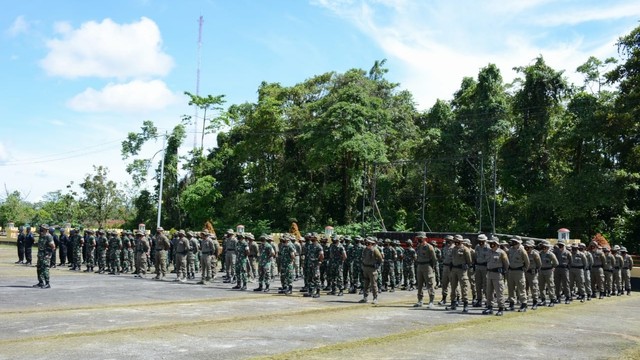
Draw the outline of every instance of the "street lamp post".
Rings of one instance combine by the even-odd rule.
[[[165,132],[165,136],[163,136],[162,156],[161,161],[161,167],[160,180],[158,197],[157,214],[157,227],[155,228],[159,228],[161,224],[161,219],[162,197],[164,173],[165,154],[166,148],[165,143],[166,145],[166,139],[167,135]]]

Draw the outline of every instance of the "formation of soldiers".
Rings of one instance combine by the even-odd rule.
[[[354,237],[333,235],[329,238],[311,232],[299,240],[292,234],[283,234],[276,245],[271,235],[263,235],[256,239],[252,233],[237,233],[229,228],[221,241],[207,230],[197,232],[178,230],[170,240],[160,226],[151,238],[141,231],[123,231],[85,230],[83,234],[72,228],[68,237],[63,230],[58,237],[53,228],[42,225],[38,242],[38,283],[33,287],[50,288],[48,267],[55,266],[56,248],[60,256],[60,267],[67,259],[70,270],[116,275],[130,273],[143,279],[153,264],[157,280],[165,278],[172,264],[177,282],[200,279],[199,284],[208,284],[217,278],[219,259],[223,283],[236,284],[231,289],[246,290],[248,281],[257,283],[256,292],[269,292],[278,275],[281,283],[277,293],[292,294],[294,280],[303,279],[301,290],[305,297],[317,298],[323,290],[328,295],[344,296],[345,292],[363,295],[360,302],[367,303],[370,292],[376,305],[379,292],[393,292],[397,289],[409,291],[417,289],[417,301],[413,306],[434,308],[436,289],[441,288],[442,299],[438,304],[452,311],[462,306],[462,312],[468,312],[470,307],[484,307],[483,314],[502,315],[505,310],[527,311],[529,307],[534,310],[539,306],[553,306],[563,301],[567,304],[574,300],[583,302],[612,296],[631,295],[630,274],[634,262],[624,246],[602,247],[596,242],[567,245],[561,240],[555,246],[546,241],[535,244],[531,239],[524,242],[517,236],[506,242],[480,234],[475,247],[461,235],[447,236],[441,249],[422,232],[414,240],[406,240],[404,248],[399,240]],[[19,263],[30,263],[25,250],[18,248]],[[20,234],[23,242],[30,237],[30,229]],[[425,289],[429,300],[423,300]]]

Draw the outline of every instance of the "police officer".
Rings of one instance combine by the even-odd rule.
[[[452,262],[450,268],[451,304],[446,310],[456,310],[458,302],[454,295],[457,293],[458,285],[460,288],[460,293],[463,304],[463,313],[468,313],[468,301],[467,292],[469,284],[468,281],[468,270],[472,263],[472,258],[469,249],[465,246],[463,246],[463,239],[461,235],[457,235],[453,237],[454,247],[451,252],[451,256]]]
[[[503,250],[499,248],[498,239],[493,237],[487,241],[490,247],[491,251],[487,260],[487,280],[486,285],[487,306],[483,313],[483,314],[488,315],[493,313],[493,300],[495,295],[498,307],[498,311],[496,312],[496,316],[502,316],[505,304],[504,297],[504,275],[508,270],[510,266],[508,256]]]
[[[373,296],[373,305],[377,304],[377,300],[378,290],[377,286],[378,270],[383,261],[383,258],[381,253],[375,245],[376,242],[374,238],[367,237],[366,241],[366,248],[363,250],[362,257],[363,287],[363,298],[358,302],[363,303],[368,303],[368,293],[370,289]]]
[[[543,306],[547,305],[546,300],[548,294],[550,301],[548,305],[549,307],[553,307],[556,302],[556,297],[554,281],[554,269],[557,267],[558,263],[556,256],[552,251],[552,245],[546,240],[540,244],[542,250],[539,255],[540,255],[541,266],[538,278],[539,282],[539,288],[541,296],[541,301],[540,305]]]
[[[30,226],[26,226],[26,231],[24,243],[25,253],[25,265],[31,265],[32,263],[32,251],[35,240],[35,239]]]
[[[532,305],[531,309],[536,310],[538,306],[539,288],[539,272],[541,268],[541,261],[539,253],[535,248],[534,240],[527,240],[524,245],[524,248],[528,255],[530,265],[525,274],[526,289],[529,295],[532,299]]]
[[[527,253],[521,245],[521,238],[516,236],[510,239],[510,247],[507,253],[508,255],[510,265],[507,279],[510,310],[513,311],[516,295],[520,305],[519,312],[525,312],[527,308],[527,299],[525,290],[526,284],[525,277],[525,273],[530,266],[529,258]]]
[[[15,264],[23,264],[24,262],[25,248],[25,239],[24,228],[20,225],[17,239],[17,243],[18,261],[15,262]]]
[[[491,250],[486,242],[488,239],[485,234],[479,234],[477,240],[477,244],[475,248],[475,267],[476,297],[476,301],[473,305],[473,307],[481,307],[486,291],[487,265],[488,257],[490,254]]]
[[[156,276],[155,279],[160,280],[166,276],[167,266],[167,252],[170,248],[170,243],[168,238],[164,234],[164,230],[162,227],[158,227],[155,232],[157,232],[154,244],[155,252],[155,264],[154,262]]]
[[[226,232],[225,237],[224,243],[223,243],[225,255],[224,263],[224,267],[226,271],[226,276],[223,282],[226,283],[230,283],[235,280],[235,273],[236,261],[237,257],[235,252],[238,241],[232,229],[228,229]]]
[[[419,242],[414,254],[417,257],[415,261],[417,273],[417,282],[416,286],[418,291],[417,296],[418,300],[414,307],[421,307],[423,304],[423,290],[426,284],[429,299],[428,308],[433,310],[433,303],[435,295],[435,271],[434,269],[437,265],[437,260],[435,252],[432,245],[427,242],[427,237],[425,233],[421,232],[416,236]]]

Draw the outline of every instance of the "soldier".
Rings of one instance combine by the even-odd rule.
[[[97,273],[103,274],[106,270],[107,264],[107,254],[109,246],[108,240],[104,234],[103,230],[100,229],[96,232],[97,236],[96,242],[97,252],[97,257],[98,269]]]
[[[381,291],[385,292],[389,290],[389,292],[395,292],[395,264],[397,256],[395,249],[391,245],[391,239],[384,239],[384,246],[382,251],[384,260],[383,264],[382,273],[382,286]],[[388,285],[390,288],[388,290]]]
[[[71,270],[77,271],[81,270],[82,255],[82,251],[84,242],[84,238],[79,234],[78,230],[72,229],[70,233],[70,246],[73,250],[72,256],[70,259],[72,265]]]
[[[65,229],[60,228],[59,243],[60,244],[59,249],[59,255],[60,261],[59,266],[63,266],[67,264],[67,258],[69,242],[69,238],[66,233]],[[69,257],[69,259],[69,264],[71,261]]]
[[[166,276],[167,266],[167,253],[170,248],[170,243],[168,238],[164,234],[164,230],[161,226],[156,229],[156,237],[154,243],[155,254],[154,263],[155,271],[156,275],[155,279],[160,280]]]
[[[175,264],[176,276],[177,276],[175,281],[183,282],[186,281],[187,265],[187,257],[190,250],[190,245],[189,241],[186,237],[186,234],[184,230],[179,230],[177,234],[178,238],[176,242],[175,249],[176,259]]]
[[[339,243],[339,238],[336,236],[332,236],[332,243],[329,248],[328,253],[328,267],[330,291],[327,295],[332,295],[343,296],[343,269],[344,263],[347,257],[346,251],[341,243]]]
[[[541,259],[538,251],[534,248],[535,246],[533,240],[527,240],[524,245],[524,248],[528,255],[529,261],[530,266],[525,273],[525,288],[527,292],[532,299],[532,305],[531,309],[536,310],[538,306],[539,288],[539,273],[542,266]]]
[[[587,265],[587,260],[584,254],[578,251],[578,245],[574,243],[571,247],[571,251],[570,278],[570,289],[577,289],[578,298],[582,302],[584,302],[586,297],[584,283],[584,271]]]
[[[613,293],[618,296],[622,295],[623,289],[622,291],[621,273],[621,269],[623,266],[623,257],[619,254],[620,246],[616,244],[612,249],[612,254],[615,259],[613,270]]]
[[[449,286],[450,280],[450,273],[452,261],[453,241],[454,239],[452,235],[447,235],[445,238],[446,243],[442,250],[442,265],[441,279],[440,283],[442,287],[442,300],[437,304],[442,305],[446,305]],[[455,299],[456,295],[455,293],[452,293],[450,298]]]
[[[235,280],[236,276],[235,271],[236,263],[237,259],[236,250],[237,243],[238,241],[232,229],[228,229],[226,232],[224,243],[225,258],[224,261],[224,267],[226,270],[226,279],[222,282],[229,283]]]
[[[207,230],[205,230],[199,233],[202,240],[201,245],[200,259],[201,267],[201,280],[198,284],[206,284],[213,279],[213,264],[212,259],[214,256],[214,252],[217,256],[217,247],[215,247],[214,241]]]
[[[519,312],[525,312],[527,308],[527,299],[525,289],[526,282],[524,273],[529,269],[530,265],[528,254],[521,245],[521,239],[518,237],[514,237],[509,240],[511,246],[508,252],[509,263],[510,265],[507,279],[510,310],[513,311],[516,296],[521,305],[520,306]]]
[[[360,236],[356,236],[354,239],[355,243],[353,253],[353,265],[352,276],[353,278],[351,282],[352,287],[349,292],[355,294],[359,289],[361,290],[363,278],[362,267],[362,254],[365,247],[363,238]]]
[[[265,292],[269,292],[270,282],[270,268],[272,259],[275,255],[272,245],[268,242],[268,238],[270,238],[270,235],[262,234],[259,238],[260,244],[259,248],[258,263],[258,281],[259,287],[252,290],[256,292],[262,291]]]
[[[117,231],[111,231],[110,233],[111,237],[109,238],[110,260],[110,269],[111,267],[110,275],[119,275],[121,271],[121,262],[120,264],[121,252],[123,247],[121,239],[117,235]]]
[[[404,250],[403,257],[403,279],[404,277],[403,289],[411,291],[415,288],[416,280],[416,275],[415,271],[417,254],[413,246],[412,240],[408,239],[406,242],[406,246]],[[437,264],[437,260],[432,263],[432,270]],[[434,278],[434,286],[435,284],[435,276]]]
[[[486,242],[488,238],[485,234],[478,234],[477,243],[475,250],[475,268],[476,296],[476,302],[471,306],[476,307],[482,307],[483,299],[486,293],[487,265],[488,258],[491,252],[490,248]]]
[[[352,280],[353,278],[353,257],[354,249],[355,245],[350,236],[344,236],[342,240],[345,250],[347,257],[343,266],[343,288],[345,289],[349,288],[349,292],[353,284]]]
[[[321,287],[324,291],[328,291],[330,287],[329,283],[327,280],[328,270],[328,266],[329,258],[327,257],[322,261],[320,263],[320,281]],[[323,236],[320,239],[320,241],[324,254],[328,254],[329,247],[327,238]]]
[[[136,267],[135,273],[135,277],[142,278],[146,275],[147,263],[147,258],[151,247],[143,232],[138,230],[137,230],[135,234],[136,238],[135,243]]]
[[[254,237],[251,233],[246,233],[244,234],[238,234],[238,240],[235,251],[236,255],[237,255],[235,272],[236,274],[236,286],[231,289],[235,289],[246,290],[247,280],[247,264],[249,252],[248,242],[245,239]]]
[[[292,285],[294,274],[295,246],[288,241],[294,237],[291,235],[286,233],[282,236],[281,241],[282,246],[279,253],[280,261],[280,269],[281,289],[279,293],[288,295],[292,293]]]
[[[58,235],[55,234],[55,227],[51,226],[49,229],[49,234],[52,236],[54,243],[56,249],[52,251],[50,261],[51,261],[50,266],[50,268],[56,268],[56,262],[57,260],[56,255],[56,251],[59,247],[59,239]]]
[[[133,270],[137,255],[135,253],[135,238],[131,230],[128,230],[125,234],[123,241],[123,249],[124,259],[126,259],[126,264],[123,264],[123,267],[127,266],[124,270],[125,273],[131,272]],[[126,241],[126,246],[125,243],[125,239]],[[145,262],[146,264],[146,257]]]
[[[623,265],[621,271],[622,282],[627,295],[629,296],[631,291],[631,271],[634,267],[632,256],[628,255],[626,247],[622,246],[620,250],[623,261]]]
[[[14,263],[17,264],[22,264],[26,262],[24,262],[25,248],[25,239],[24,228],[20,225],[17,239],[17,243],[18,261]]]
[[[591,282],[592,298],[596,298],[596,293],[599,293],[599,299],[602,299],[604,296],[604,273],[603,266],[606,261],[604,254],[600,246],[596,241],[592,241],[589,246],[589,250],[593,258],[593,263],[591,271]]]
[[[613,288],[613,270],[615,263],[615,257],[611,253],[610,247],[604,247],[603,249],[605,257],[605,261],[603,266],[604,272],[604,282],[605,296],[610,298]]]
[[[25,250],[25,265],[31,265],[32,263],[32,251],[35,239],[30,226],[26,226],[26,233],[24,242]]]
[[[584,280],[585,290],[587,298],[587,302],[591,300],[592,291],[591,286],[591,279],[590,275],[591,273],[591,269],[593,265],[593,257],[591,253],[586,250],[586,246],[583,242],[578,244],[578,249],[580,253],[584,254],[587,261],[587,264],[584,271]]]
[[[502,316],[505,304],[504,299],[504,275],[508,270],[510,266],[508,256],[503,250],[499,248],[498,239],[493,237],[487,241],[490,247],[491,251],[487,260],[487,278],[486,285],[487,307],[483,312],[483,314],[488,315],[493,313],[493,299],[495,294],[498,310],[495,316]]]
[[[454,247],[451,252],[451,256],[452,262],[450,268],[451,304],[446,310],[456,310],[458,302],[454,295],[457,291],[458,285],[460,286],[461,299],[463,303],[463,313],[468,313],[468,299],[467,295],[468,285],[468,269],[472,264],[473,262],[470,251],[463,244],[463,239],[461,235],[455,235],[453,242],[454,242]]]
[[[362,253],[362,258],[363,286],[363,298],[358,302],[363,303],[368,303],[368,293],[370,289],[373,296],[373,305],[377,304],[377,297],[378,293],[377,284],[378,271],[383,261],[382,253],[375,247],[375,239],[367,237],[366,242],[366,247]]]
[[[438,243],[434,240],[433,239],[430,243],[432,246],[436,255],[437,260],[438,262],[437,266],[434,267],[436,282],[436,286],[435,287],[436,289],[442,286],[441,283],[441,275],[443,272],[442,252],[438,245]]]
[[[256,280],[258,277],[258,263],[259,247],[256,241],[250,238],[248,244],[249,248],[248,265],[248,272],[251,280]],[[295,271],[295,263],[294,265],[294,273]]]
[[[33,285],[33,287],[46,288],[50,288],[49,268],[51,263],[51,259],[52,255],[55,250],[55,244],[53,238],[49,232],[49,227],[44,223],[40,228],[40,234],[38,244],[38,253],[37,270],[38,284]]]
[[[196,260],[198,256],[200,249],[200,244],[195,234],[191,231],[189,231],[188,236],[189,246],[190,244],[189,250],[187,254],[187,279],[195,280],[195,274],[198,269],[196,267]]]
[[[554,307],[556,300],[554,281],[554,269],[557,267],[558,263],[556,256],[551,250],[553,246],[546,240],[541,243],[542,251],[539,255],[541,263],[539,277],[539,286],[541,297],[541,306],[546,306],[546,295],[548,295],[550,300],[548,307]]]
[[[471,295],[472,303],[475,303],[476,286],[475,279],[475,266],[476,258],[475,251],[472,246],[470,239],[464,238],[462,243],[464,247],[468,249],[471,255],[472,261],[468,268],[467,273],[468,280],[469,284],[469,292]]]
[[[569,286],[569,269],[571,262],[571,254],[565,247],[564,240],[560,239],[557,244],[557,248],[553,250],[559,264],[554,271],[556,295],[556,303],[559,303],[561,298],[561,294],[564,294],[565,298],[565,303],[570,303],[571,294]]]
[[[85,261],[86,268],[85,272],[94,272],[95,253],[97,246],[97,242],[95,237],[93,235],[94,231],[89,229],[85,231],[86,238],[83,244],[86,250],[86,254]]]
[[[435,273],[434,269],[437,265],[437,261],[436,254],[432,245],[430,245],[427,241],[426,233],[422,232],[416,236],[419,242],[415,251],[413,251],[417,272],[417,298],[418,300],[414,307],[421,307],[423,304],[423,290],[426,284],[429,299],[428,308],[433,310],[433,303],[435,296],[435,291],[434,287],[435,283]],[[407,240],[407,249],[413,250],[410,244],[411,240]],[[408,256],[405,255],[405,262]]]
[[[320,297],[320,268],[321,264],[324,260],[324,251],[322,247],[318,242],[318,236],[316,233],[312,233],[310,237],[311,243],[307,250],[306,255],[308,259],[308,269],[309,275],[308,292],[303,295],[306,297],[316,298]]]
[[[403,272],[404,250],[401,245],[399,240],[394,240],[393,242],[396,253],[395,272],[395,284],[398,285],[402,283]]]

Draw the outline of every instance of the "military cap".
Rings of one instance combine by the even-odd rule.
[[[273,237],[271,235],[267,235],[266,238],[267,241],[273,241]]]
[[[534,247],[535,245],[534,241],[530,239],[525,241],[524,246],[529,247]]]
[[[612,250],[616,251],[620,250],[620,246],[618,245],[614,245]]]
[[[186,234],[184,230],[179,230],[178,233],[178,235],[184,235],[182,236],[186,235]]]
[[[490,240],[489,238],[487,242],[489,243],[493,243],[498,244],[498,239],[496,237],[492,237]]]
[[[601,248],[600,244],[598,242],[594,241],[593,240],[590,244],[590,246],[594,246],[598,248]]]
[[[136,230],[135,232],[135,236],[143,236],[143,232],[139,230]]]
[[[332,242],[339,241],[340,239],[340,237],[334,234],[331,238]]]
[[[540,245],[546,247],[552,247],[551,243],[549,242],[550,241],[544,240],[540,242]]]
[[[156,228],[156,231],[164,231],[164,229],[163,228],[159,226],[159,227]]]
[[[357,241],[363,241],[363,238],[360,236],[355,236],[354,240]]]
[[[342,238],[346,241],[352,241],[352,240],[351,236],[347,235]]]
[[[421,232],[423,231],[419,232],[416,235],[417,238],[425,238],[426,236],[426,232]]]
[[[387,238],[387,239],[384,240],[384,244],[390,244],[391,242],[391,240]]]
[[[412,240],[408,239],[404,242],[408,245],[413,245],[413,244]]]
[[[457,233],[454,237],[454,241],[462,241],[463,239],[462,235],[458,234]]]
[[[479,234],[477,238],[477,241],[485,241],[487,240],[487,236],[484,234]]]
[[[395,240],[392,242],[396,245],[400,245],[400,240]]]
[[[462,242],[463,242],[464,245],[471,245],[471,243],[470,239],[464,238]]]
[[[507,246],[509,244],[504,240],[503,240],[499,242],[499,245],[503,246]]]
[[[234,230],[232,229],[227,229],[226,232],[226,234],[232,235],[234,234]]]
[[[434,246],[437,246],[437,241],[435,240],[431,240],[429,243]]]
[[[367,237],[365,240],[366,243],[369,244],[374,244],[376,243],[375,239],[371,238],[372,237]]]
[[[626,254],[627,250],[626,247],[622,246],[620,248],[620,252],[625,252]]]
[[[508,241],[513,242],[517,242],[519,244],[523,243],[522,242],[521,238],[519,236],[515,236],[513,237]]]
[[[43,229],[49,230],[49,226],[46,224],[42,224],[41,223],[40,228]]]
[[[563,245],[565,244],[565,240],[563,239],[559,239],[557,243],[558,245],[562,244]]]
[[[251,240],[255,240],[255,238],[253,234],[251,233],[246,233],[245,232],[244,237]]]
[[[585,244],[580,242],[579,244],[578,242],[578,247],[581,248],[586,248],[586,245]]]
[[[603,251],[608,252],[610,252],[610,248],[608,246],[604,246],[606,247],[603,247]]]
[[[455,238],[451,235],[446,235],[445,238],[445,240],[450,241],[454,239]]]

